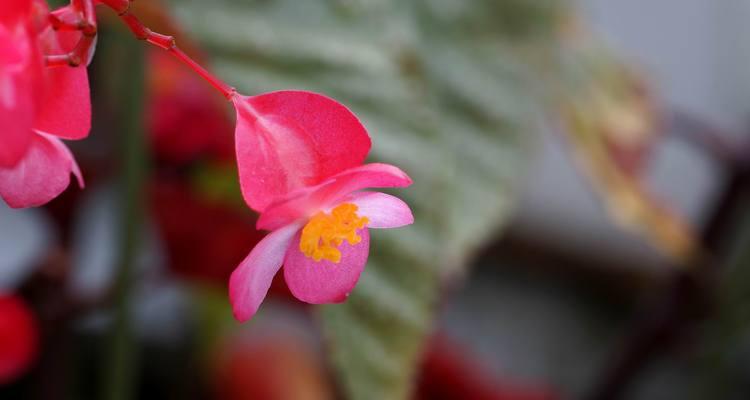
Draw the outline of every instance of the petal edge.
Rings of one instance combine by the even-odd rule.
[[[71,173],[77,177],[81,186],[84,186],[80,171],[70,150],[57,138],[41,133],[36,133],[33,138],[31,146],[23,159],[14,168],[6,169],[0,168],[0,196],[13,208],[23,208],[40,206],[50,201],[59,195],[69,186]]]
[[[300,228],[299,224],[292,224],[270,233],[255,246],[248,255],[233,272],[230,278],[229,287],[230,300],[235,318],[240,322],[244,322],[250,319],[257,311],[268,291],[275,275],[281,267],[287,249],[295,234]]]
[[[397,167],[388,164],[372,163],[349,169],[334,176],[317,186],[290,193],[287,197],[268,206],[261,215],[257,223],[258,229],[272,230],[305,216],[318,210],[336,204],[353,192],[367,188],[404,187],[411,185],[412,181],[407,174]]]
[[[414,218],[408,205],[400,199],[394,196],[378,192],[359,192],[353,194],[350,199],[345,200],[358,206],[357,214],[369,218],[368,228],[397,228],[412,224],[414,222]]]

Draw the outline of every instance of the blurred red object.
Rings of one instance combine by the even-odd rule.
[[[148,58],[149,63],[147,121],[153,151],[158,161],[176,164],[187,163],[203,157],[219,159],[230,159],[234,156],[233,133],[233,125],[227,112],[228,106],[211,88],[196,75],[166,53],[159,49],[149,49]]]
[[[464,349],[444,337],[438,337],[432,341],[425,355],[415,398],[419,400],[553,400],[561,398],[547,384],[526,384],[510,383],[505,380],[495,379]]]
[[[162,236],[166,245],[170,268],[181,276],[200,281],[226,286],[231,273],[247,255],[249,249],[262,239],[264,233],[255,229],[256,218],[251,213],[208,198],[202,198],[185,184],[175,181],[158,180],[154,185],[151,196],[153,210]]]
[[[333,398],[333,392],[322,362],[312,343],[294,334],[275,332],[271,334],[247,336],[236,335],[228,340],[219,353],[216,375],[216,384],[217,398],[223,400],[263,399],[268,400],[324,400]]]
[[[39,350],[39,336],[37,322],[32,312],[25,302],[20,297],[13,295],[1,295],[0,300],[0,384],[5,384],[13,381],[25,373],[36,358]]]

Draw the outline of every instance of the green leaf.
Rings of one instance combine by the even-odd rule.
[[[535,42],[550,42],[559,18],[558,1],[481,1],[445,0],[404,2],[395,0],[356,1],[228,1],[185,0],[173,3],[185,26],[212,52],[214,71],[246,94],[285,89],[305,89],[325,93],[345,103],[362,118],[373,139],[372,160],[392,163],[405,169],[416,183],[410,188],[393,192],[411,204],[417,223],[407,228],[374,232],[369,263],[356,289],[345,303],[321,307],[319,313],[334,369],[348,399],[408,399],[423,345],[431,332],[440,288],[448,277],[462,274],[471,254],[504,225],[514,200],[513,192],[521,175],[538,119],[543,114],[525,48]]]

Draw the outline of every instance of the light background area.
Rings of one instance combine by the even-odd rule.
[[[750,26],[745,22],[750,13],[750,1],[738,0],[715,1],[697,0],[583,0],[579,5],[590,28],[646,78],[662,105],[669,109],[687,113],[725,132],[734,140],[746,134],[747,106],[750,102],[749,55]],[[633,266],[649,266],[658,263],[661,257],[638,238],[615,227],[586,180],[577,170],[563,140],[553,133],[544,138],[525,188],[512,232],[589,257],[608,259],[621,256],[633,259]],[[647,179],[656,192],[700,228],[705,223],[714,201],[723,187],[726,172],[702,151],[671,135],[658,146],[647,173]]]

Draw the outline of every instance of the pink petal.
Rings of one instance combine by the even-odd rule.
[[[42,68],[40,59],[35,56],[32,40],[25,30],[17,27],[13,28],[15,32],[8,30],[4,25],[0,24],[0,128],[0,168],[10,168],[16,166],[29,148],[32,138],[31,128],[34,119],[36,102],[35,93],[41,76]]]
[[[255,314],[266,295],[275,275],[281,266],[285,254],[295,233],[299,230],[300,224],[293,224],[282,228],[269,234],[256,245],[245,259],[235,270],[230,277],[229,292],[235,318],[241,322],[247,321]]]
[[[276,203],[269,206],[261,215],[256,226],[260,229],[272,230],[289,223],[297,219],[311,215],[321,209],[329,207],[351,193],[355,191],[367,188],[404,187],[409,186],[412,182],[408,175],[395,166],[384,164],[375,163],[364,165],[344,171],[315,187],[303,189],[290,193],[287,197]]]
[[[260,113],[264,115],[280,115],[293,121],[306,130],[313,140],[321,162],[317,184],[324,179],[345,170],[362,164],[370,150],[371,140],[365,128],[354,114],[346,107],[340,103],[330,98],[320,94],[303,91],[278,91],[251,98],[252,105]]]
[[[358,206],[357,215],[368,217],[369,221],[367,225],[368,228],[395,228],[413,224],[414,218],[408,205],[397,197],[382,193],[376,192],[359,192],[352,195],[351,199],[344,200]]]
[[[68,187],[71,173],[77,177],[80,186],[83,187],[83,180],[79,169],[72,155],[66,146],[57,138],[41,133],[33,134],[31,147],[19,164],[9,169],[0,168],[0,195],[12,208],[23,208],[43,205],[56,197]]]
[[[235,101],[237,112],[237,123],[235,133],[235,141],[240,181],[243,196],[248,205],[257,211],[261,211],[276,198],[285,194],[295,188],[313,184],[318,173],[320,162],[311,136],[295,122],[279,115],[260,115],[250,106],[251,98],[246,98],[242,101]]]
[[[14,0],[12,1],[4,1],[0,10],[0,23],[13,23],[19,20],[27,17],[31,10],[32,0]]]
[[[15,80],[15,82],[6,83],[18,93],[12,105],[8,106],[0,101],[0,126],[2,126],[2,132],[0,132],[0,168],[8,168],[16,166],[26,153],[30,145],[32,136],[30,135],[33,118],[33,103],[30,96],[22,94],[24,83]],[[0,91],[5,89],[0,87]]]
[[[285,280],[290,290],[295,297],[302,301],[313,304],[341,303],[345,300],[356,284],[365,266],[369,253],[369,233],[367,229],[357,231],[362,238],[361,242],[351,247],[346,241],[339,248],[343,256],[338,264],[324,259],[318,262],[305,256],[299,249],[299,244],[301,233],[297,233],[286,254],[284,261],[284,274]]]
[[[86,68],[82,66],[78,67],[61,66],[57,67],[47,68],[48,83],[42,107],[34,123],[35,129],[66,139],[76,140],[87,137],[91,127],[91,108],[88,78]]]
[[[66,139],[76,140],[85,138],[89,133],[91,126],[91,108],[90,93],[87,70],[85,66],[73,67],[67,66],[45,67],[46,76],[46,83],[42,105],[34,123],[34,129]],[[50,40],[60,40],[59,44],[52,46],[56,52],[66,52],[72,50],[81,34],[77,32],[58,32],[58,37]]]
[[[242,191],[249,206],[260,212],[272,202],[294,190],[318,184],[332,175],[361,164],[367,155],[371,145],[369,136],[357,117],[343,105],[329,98],[315,93],[300,91],[280,91],[252,97],[235,96],[233,100],[237,111],[236,145]]]

